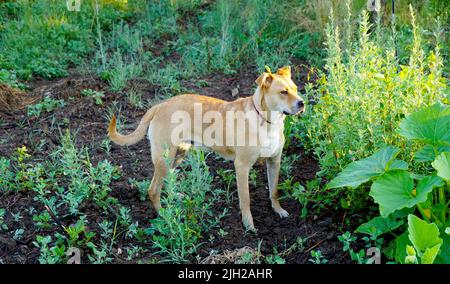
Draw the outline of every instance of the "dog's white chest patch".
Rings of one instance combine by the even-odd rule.
[[[276,125],[271,125],[273,126],[269,129],[271,130],[265,131],[266,135],[261,138],[263,138],[261,142],[260,155],[262,157],[272,157],[276,155],[279,151],[282,146],[281,131],[282,130],[280,126]]]

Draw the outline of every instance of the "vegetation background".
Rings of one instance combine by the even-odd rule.
[[[154,263],[158,262],[245,263],[367,263],[365,248],[376,247],[383,251],[383,262],[449,262],[450,241],[448,236],[449,178],[443,174],[450,142],[444,135],[449,132],[449,0],[380,0],[377,12],[364,0],[287,0],[244,0],[240,1],[214,0],[70,0],[0,1],[0,263],[65,263],[71,259],[74,247],[81,251],[81,261],[88,263]],[[259,235],[248,235],[240,229],[233,172],[226,162],[200,151],[193,152],[180,168],[170,172],[165,185],[161,215],[156,216],[150,206],[146,193],[151,172],[149,152],[145,143],[121,150],[110,144],[105,134],[105,126],[113,114],[120,114],[119,129],[135,122],[149,106],[169,97],[185,92],[196,92],[229,100],[252,94],[254,81],[267,65],[273,70],[285,65],[291,65],[302,96],[308,101],[307,112],[302,117],[287,117],[285,134],[287,138],[280,183],[286,205],[293,213],[287,221],[276,220],[269,212],[262,166],[257,166],[251,175],[253,209],[264,213],[256,219]],[[397,157],[399,169],[405,170],[403,162],[417,183],[429,174],[437,178],[421,200],[414,200],[387,216],[382,209],[385,204],[369,191]],[[405,118],[436,103],[440,105],[436,119],[444,133],[437,145],[407,134],[407,126],[399,130]],[[384,170],[358,184],[339,183],[339,179],[354,180],[358,176],[338,174],[357,161],[372,156],[389,145],[396,148],[387,154]],[[421,245],[413,236],[437,231],[429,242]],[[404,190],[415,197],[413,181],[412,187]],[[427,158],[417,159],[417,151]]]

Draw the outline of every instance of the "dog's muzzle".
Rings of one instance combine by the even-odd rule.
[[[283,113],[285,115],[296,115],[296,114],[304,112],[305,108],[304,102],[305,101],[301,100],[297,102],[296,105],[294,105],[293,109],[291,109],[288,111],[284,110]]]
[[[304,112],[305,108],[305,105],[303,100],[301,100],[297,102],[297,105],[298,113],[300,113]]]

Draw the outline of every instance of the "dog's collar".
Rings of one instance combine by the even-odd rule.
[[[263,120],[269,124],[272,124],[272,122],[271,122],[264,117],[258,110],[252,98],[251,102],[252,101],[253,106],[257,113]]]

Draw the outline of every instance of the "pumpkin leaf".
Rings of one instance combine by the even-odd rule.
[[[397,147],[388,146],[381,149],[369,157],[351,163],[342,170],[327,186],[328,189],[332,188],[349,187],[355,188],[373,178],[381,175],[390,170],[391,163],[395,168],[405,168],[406,163],[402,163],[398,160],[393,161],[400,151]]]
[[[399,134],[409,139],[415,139],[435,146],[442,145],[450,146],[450,106],[449,106],[438,103],[436,104],[422,109],[413,113],[402,120],[400,124]]]
[[[401,220],[396,220],[392,216],[392,215],[386,218],[380,216],[376,217],[365,223],[359,226],[355,231],[356,233],[360,233],[367,234],[374,238],[376,238],[381,235],[383,234],[394,230],[401,226],[401,225],[405,223]]]
[[[430,144],[426,144],[426,145],[416,152],[414,156],[415,161],[420,162],[429,162],[435,160],[437,156],[443,152],[450,152],[450,146],[440,146],[434,147]]]
[[[437,175],[445,180],[450,181],[450,152],[445,152],[438,155],[433,163],[432,161],[432,165],[437,171]]]
[[[373,197],[375,202],[379,204],[380,214],[382,217],[386,217],[396,211],[406,207],[410,208],[419,203],[426,202],[428,193],[430,193],[434,187],[443,185],[442,179],[436,176],[428,176],[418,182],[415,192],[414,189],[414,181],[408,172],[403,170],[397,170],[395,171],[391,171],[386,173],[377,179],[372,185],[369,195]]]
[[[439,230],[436,224],[430,222],[430,224],[414,215],[410,214],[408,217],[408,235],[409,239],[413,245],[421,259],[421,263],[426,263],[430,264],[434,262],[435,259],[438,254],[443,241],[439,236]]]

